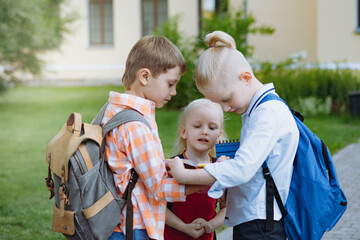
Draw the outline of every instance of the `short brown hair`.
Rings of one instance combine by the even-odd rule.
[[[186,62],[181,52],[171,41],[164,37],[160,36],[152,36],[148,35],[143,37],[134,45],[129,54],[126,62],[126,66],[122,81],[126,89],[129,89],[132,84],[135,80],[137,71],[142,68],[148,68],[153,76],[156,78],[161,74],[166,72],[169,69],[179,66],[182,74],[186,71]]]

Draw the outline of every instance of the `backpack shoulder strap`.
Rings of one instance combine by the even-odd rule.
[[[150,125],[143,115],[137,111],[129,108],[129,109],[122,110],[122,111],[114,115],[103,127],[103,136],[105,136],[109,131],[118,126],[127,122],[134,121],[138,121],[142,122],[146,125],[147,125],[149,129],[151,129]],[[95,118],[93,119],[92,124],[96,125],[100,125],[105,112],[107,105],[108,107],[108,102],[106,102],[102,107]]]
[[[253,105],[249,112],[249,115],[251,115],[252,111],[257,108],[260,104],[265,102],[269,100],[270,100],[268,96],[269,95],[271,94],[277,96],[277,95],[270,93],[272,91],[276,89],[274,88],[270,88],[272,89],[269,89],[260,95]],[[264,100],[267,96],[268,97],[267,100],[264,101]],[[262,96],[266,95],[265,96],[265,97]]]
[[[101,121],[103,117],[107,106],[108,106],[108,102],[106,102],[102,107],[95,118],[93,119],[92,124],[96,125],[100,125]]]
[[[125,109],[119,112],[112,117],[103,127],[103,137],[105,137],[107,133],[116,127],[128,122],[134,121],[138,121],[142,122],[150,129],[151,129],[150,125],[143,115],[137,111],[129,108],[130,109]],[[126,240],[133,240],[133,206],[131,198],[132,190],[133,190],[138,179],[138,174],[133,167],[130,174],[130,180],[127,186],[123,195],[123,199],[126,200],[127,205],[126,220]],[[101,109],[96,117],[93,122],[93,124],[100,124],[104,114],[106,108],[108,104],[107,102]],[[104,148],[105,144],[101,147]]]
[[[271,100],[276,100],[281,101],[285,103],[287,106],[286,102],[277,95],[273,93],[270,93],[268,94],[261,100],[257,106],[259,106],[261,104]]]
[[[273,178],[267,165],[266,161],[265,161],[262,166],[262,171],[264,179],[265,177],[266,183],[266,222],[265,220],[266,231],[272,231],[274,227],[274,206],[273,208],[274,196],[275,198],[279,208],[282,215],[282,219],[284,219],[287,214],[287,211],[281,199],[280,195]]]
[[[114,128],[125,123],[133,121],[139,121],[144,123],[150,129],[151,129],[150,125],[143,115],[135,110],[133,109],[125,109],[118,113],[113,116],[103,127],[103,136],[104,136],[110,131]]]
[[[255,108],[261,104],[271,100],[275,100],[282,101],[288,107],[292,114],[296,117],[302,122],[304,121],[304,118],[302,114],[290,108],[284,100],[277,95],[272,93],[270,93],[264,97],[258,104]],[[251,109],[250,114],[251,112],[254,109]]]
[[[284,218],[287,214],[287,212],[282,201],[278,190],[275,183],[268,166],[266,160],[262,165],[262,169],[263,177],[265,178],[266,182],[266,222],[265,220],[266,231],[272,231],[274,227],[274,206],[273,208],[274,196],[282,214],[282,218]],[[272,93],[268,93],[255,107],[255,108],[261,104],[271,100],[276,100],[284,102],[287,106],[286,102],[277,95]]]

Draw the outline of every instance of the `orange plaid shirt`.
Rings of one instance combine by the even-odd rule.
[[[118,189],[119,196],[123,195],[130,177],[130,169],[134,167],[139,176],[137,183],[132,193],[132,199],[134,210],[134,229],[146,229],[150,238],[155,239],[163,239],[167,201],[185,201],[185,186],[178,184],[173,178],[168,178],[164,162],[164,156],[162,147],[155,118],[155,104],[151,101],[132,95],[109,92],[109,103],[105,112],[102,124],[104,124],[118,112],[128,108],[134,109],[141,113],[150,124],[151,130],[142,122],[136,121],[126,123],[114,129],[107,134],[106,139],[106,156],[108,163],[114,174],[114,179]],[[126,208],[124,208],[121,217],[121,225],[114,230],[125,233],[125,224]]]

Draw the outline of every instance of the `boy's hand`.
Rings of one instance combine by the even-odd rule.
[[[216,162],[221,162],[226,160],[230,160],[230,157],[223,155],[221,155],[217,160]]]
[[[179,183],[183,183],[183,171],[185,170],[184,165],[182,161],[179,157],[175,157],[172,161],[168,163],[168,165],[170,168],[169,172],[175,180]]]
[[[167,172],[167,174],[169,178],[173,178],[173,177],[170,172],[170,162],[174,161],[172,160],[174,159],[166,159],[165,162],[165,168]]]

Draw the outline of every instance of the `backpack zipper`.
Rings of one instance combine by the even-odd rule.
[[[85,172],[81,164],[79,157],[78,158],[76,151],[74,155],[73,155],[75,160],[76,160],[77,163],[79,167],[81,173],[84,174]]]

